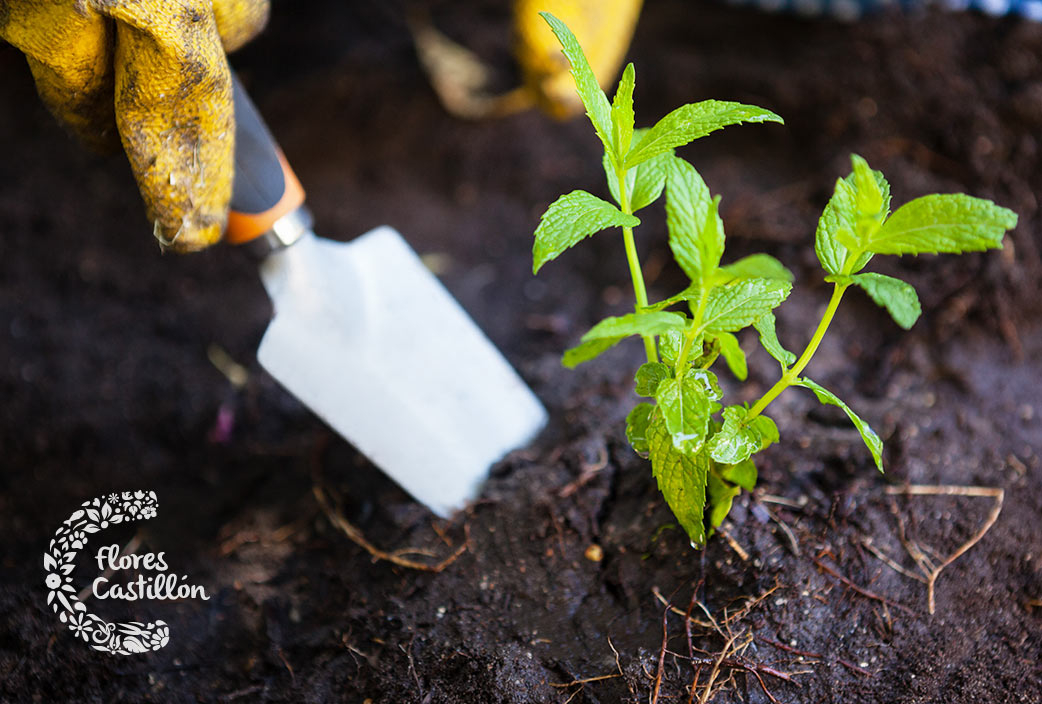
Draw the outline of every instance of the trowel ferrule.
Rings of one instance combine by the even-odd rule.
[[[309,209],[303,204],[275,221],[267,231],[243,244],[243,247],[253,255],[262,259],[273,253],[291,246],[313,230],[313,217]]]

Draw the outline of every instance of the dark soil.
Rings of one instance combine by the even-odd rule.
[[[186,258],[159,255],[123,159],[88,155],[40,107],[21,55],[0,48],[0,532],[0,700],[15,701],[649,702],[661,671],[658,701],[688,701],[693,676],[682,614],[696,596],[742,650],[740,663],[789,673],[792,682],[761,674],[780,702],[1042,702],[1042,404],[1038,193],[1042,185],[1042,25],[971,15],[891,15],[849,25],[772,16],[684,0],[649,2],[635,38],[638,119],[646,124],[682,102],[710,97],[759,103],[785,116],[787,125],[731,128],[685,151],[723,200],[731,255],[767,250],[798,271],[799,290],[778,312],[783,342],[800,349],[827,297],[810,245],[817,216],[853,150],[889,175],[897,203],[931,191],[966,191],[1017,209],[1021,223],[1001,254],[881,262],[878,269],[909,278],[923,297],[924,318],[906,334],[864,297],[850,295],[810,372],[862,413],[886,439],[887,475],[876,473],[854,430],[801,393],[789,391],[772,408],[784,438],[762,461],[760,489],[739,499],[726,529],[746,558],[717,536],[703,554],[691,549],[657,491],[647,464],[627,448],[622,428],[640,345],[627,345],[573,373],[558,366],[559,354],[602,315],[624,310],[629,289],[619,241],[597,238],[530,277],[530,236],[546,203],[573,187],[603,192],[595,137],[582,121],[560,125],[534,112],[476,125],[445,115],[420,71],[397,4],[328,2],[276,3],[271,29],[235,61],[305,185],[322,234],[346,239],[384,222],[398,227],[419,252],[442,254],[445,282],[527,379],[553,415],[550,430],[496,467],[480,502],[449,525],[434,520],[258,369],[254,351],[272,311],[250,260],[226,247]],[[210,601],[93,604],[105,617],[162,618],[171,624],[171,644],[154,654],[126,658],[95,653],[71,636],[45,605],[41,556],[53,531],[82,500],[136,487],[158,492],[160,515],[145,525],[140,552],[164,550],[175,570],[208,587]],[[908,482],[1004,488],[1002,515],[982,540],[939,575],[934,616],[928,615],[925,585],[884,563],[866,544],[915,574],[899,533],[945,556],[976,533],[993,506],[991,498],[893,497],[885,489]],[[343,515],[384,550],[418,546],[446,556],[469,534],[468,550],[441,573],[417,572],[377,560],[331,525],[312,495],[316,482],[341,495]],[[443,27],[509,70],[509,13],[492,1],[438,4],[433,15]],[[769,701],[752,673],[723,666],[714,702]],[[251,372],[238,392],[206,357],[210,345],[222,348]],[[666,262],[661,217],[649,217],[640,241],[645,259]],[[726,643],[721,634],[694,624],[691,645],[712,662]],[[750,397],[774,381],[775,363],[752,353]],[[681,279],[668,265],[650,282],[656,296],[674,292]],[[221,412],[236,418],[230,436],[212,433]],[[665,619],[669,650],[662,659],[664,603],[678,608]],[[130,539],[126,528],[105,535],[105,543]],[[86,565],[77,588],[94,577]]]

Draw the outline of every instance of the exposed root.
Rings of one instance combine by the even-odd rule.
[[[710,671],[709,676],[699,700],[699,704],[706,704],[713,691],[713,684],[720,671],[722,665],[727,656],[731,651],[734,642],[737,636],[733,634],[727,641],[718,656],[713,663]],[[765,688],[765,694],[774,702],[778,702]]]
[[[933,615],[935,611],[935,587],[937,579],[944,569],[979,542],[999,518],[1004,499],[1004,492],[1002,488],[991,487],[945,485],[910,485],[903,487],[891,487],[886,490],[889,495],[919,496],[957,496],[990,498],[994,499],[994,504],[984,522],[968,541],[959,546],[948,556],[943,558],[934,553],[933,559],[924,553],[928,550],[927,546],[920,546],[906,537],[903,522],[897,513],[901,541],[926,578],[929,614]]]
[[[360,530],[348,521],[339,509],[333,506],[321,486],[315,483],[312,492],[329,521],[351,540],[369,553],[375,561],[387,561],[404,568],[435,573],[443,571],[463,554],[468,548],[470,541],[469,523],[464,525],[466,537],[459,547],[447,557],[438,562],[423,562],[406,557],[406,555],[416,555],[432,558],[436,557],[431,551],[418,548],[404,548],[390,552],[383,551],[368,541]]]
[[[677,607],[671,605],[661,592],[657,586],[652,588],[652,592],[656,599],[672,612],[678,615],[686,617],[691,623],[704,629],[711,629],[715,630],[717,628],[716,624],[694,618],[690,615],[690,611],[686,612]]]
[[[656,587],[652,591],[657,600],[665,606],[662,624],[663,636],[658,659],[658,667],[654,676],[645,670],[645,674],[654,682],[650,700],[653,704],[657,704],[660,697],[666,654],[676,659],[689,661],[694,671],[694,676],[688,691],[688,703],[692,704],[697,700],[699,704],[704,704],[730,683],[736,672],[744,672],[750,674],[757,680],[768,699],[775,704],[779,703],[767,686],[765,677],[772,677],[799,686],[791,674],[753,661],[741,655],[754,638],[752,634],[734,630],[732,626],[743,619],[749,611],[781,586],[776,585],[756,598],[749,597],[742,608],[732,613],[725,612],[723,619],[719,621],[697,597],[699,587],[696,586],[686,611],[682,611],[670,603]],[[683,615],[688,652],[684,655],[668,649],[668,613]],[[710,653],[696,648],[693,641],[692,626],[696,626],[713,632],[723,639],[724,645],[718,653]],[[706,615],[707,621],[694,618],[692,614],[696,606]],[[707,677],[703,680],[701,676],[704,668],[708,668]],[[725,679],[720,679],[725,671],[729,674]]]

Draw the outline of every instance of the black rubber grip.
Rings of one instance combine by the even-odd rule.
[[[235,171],[232,197],[230,206],[233,211],[246,214],[258,214],[270,210],[281,200],[286,188],[285,179],[274,139],[235,73],[231,71],[236,125],[235,142]]]

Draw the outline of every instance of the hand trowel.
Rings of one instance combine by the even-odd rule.
[[[533,438],[546,422],[546,411],[509,364],[394,228],[382,226],[346,243],[319,238],[311,231],[312,219],[304,204],[304,191],[237,78],[233,76],[236,123],[236,173],[226,238],[234,244],[245,244],[263,257],[259,272],[276,311],[257,352],[261,365],[281,384],[419,501],[441,516],[447,516],[475,497],[492,464]]]

